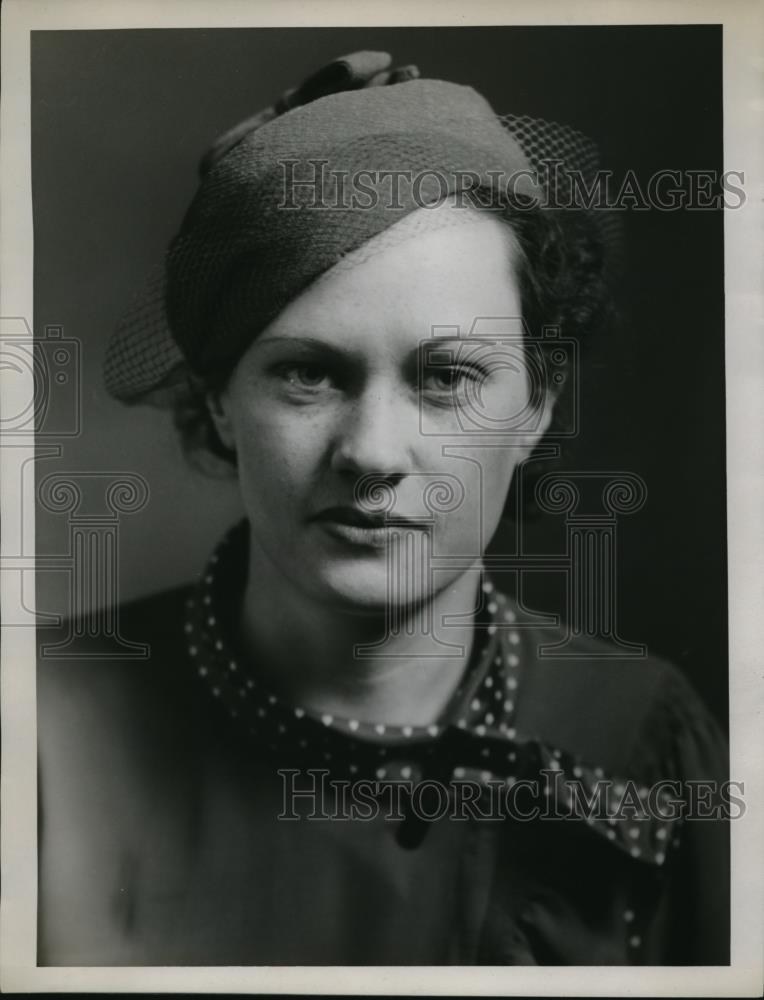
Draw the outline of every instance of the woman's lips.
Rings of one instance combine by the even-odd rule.
[[[424,522],[412,519],[395,517],[392,524],[384,513],[368,513],[354,507],[332,507],[322,511],[314,518],[333,537],[351,544],[372,548],[383,548],[390,544],[393,537],[403,531],[414,529],[421,530],[426,526]]]

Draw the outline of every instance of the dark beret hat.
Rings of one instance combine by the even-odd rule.
[[[251,341],[296,296],[343,257],[414,210],[436,204],[460,190],[512,185],[514,193],[531,199],[538,191],[526,150],[535,148],[550,128],[552,141],[580,155],[592,146],[578,133],[528,119],[501,120],[476,90],[442,80],[421,80],[415,66],[393,69],[387,53],[361,52],[333,61],[264,110],[218,138],[200,161],[200,186],[161,267],[114,332],[106,357],[105,380],[111,394],[129,402],[171,383],[173,373],[185,365],[201,376],[233,366]]]

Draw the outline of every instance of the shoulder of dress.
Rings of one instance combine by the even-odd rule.
[[[155,643],[164,645],[181,642],[184,609],[193,592],[193,585],[189,584],[165,590],[124,602],[112,608],[88,610],[78,619],[65,615],[58,624],[38,626],[36,635],[38,660],[41,665],[55,661],[135,660],[135,647]]]
[[[56,627],[42,627],[37,629],[37,696],[40,739],[64,726],[81,725],[84,733],[101,727],[103,719],[114,726],[120,723],[135,729],[135,720],[146,720],[174,698],[183,696],[185,685],[180,681],[189,676],[184,644],[183,621],[184,606],[193,588],[182,586],[124,603],[106,614],[89,614],[86,626],[72,619],[65,619]]]
[[[514,652],[519,659],[519,681],[516,700],[518,730],[529,737],[563,748],[576,755],[600,764],[607,770],[628,770],[642,747],[647,757],[665,753],[677,728],[706,712],[690,681],[674,664],[664,657],[645,652],[640,656],[598,638],[578,635],[570,636],[559,626],[548,628],[534,625],[516,628],[519,639]]]
[[[121,605],[110,617],[91,616],[86,623],[67,621],[53,629],[38,629],[37,718],[40,869],[39,893],[42,933],[40,948],[48,964],[86,964],[109,954],[118,956],[113,964],[130,964],[133,938],[123,930],[134,911],[179,890],[188,875],[188,858],[199,802],[205,793],[201,760],[209,747],[201,693],[188,661],[184,640],[183,609],[190,588],[178,588]]]

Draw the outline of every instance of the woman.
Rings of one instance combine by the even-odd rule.
[[[564,149],[567,170],[586,163],[587,150],[576,133],[522,119],[503,124],[472,89],[419,78],[414,66],[392,71],[386,54],[360,52],[327,66],[268,109],[220,138],[203,160],[201,186],[167,255],[158,312],[145,303],[119,328],[107,358],[106,384],[120,399],[171,402],[187,448],[226,463],[238,478],[247,518],[217,547],[198,583],[123,608],[122,633],[151,647],[146,663],[74,661],[40,670],[41,810],[40,963],[82,965],[437,964],[706,964],[727,962],[724,823],[680,821],[688,781],[721,781],[726,753],[713,721],[678,672],[658,659],[626,660],[591,639],[575,639],[574,659],[543,658],[550,640],[489,578],[483,559],[521,466],[564,413],[560,382],[549,375],[558,341],[538,336],[546,326],[585,339],[606,317],[605,271],[609,232],[591,212],[558,208],[564,174],[534,177],[533,161]]]

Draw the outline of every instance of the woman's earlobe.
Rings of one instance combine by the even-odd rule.
[[[216,432],[222,444],[231,451],[235,451],[235,444],[232,423],[227,408],[223,402],[221,394],[209,392],[206,397],[207,407]]]
[[[546,434],[552,422],[557,401],[557,396],[549,391],[546,396],[542,412],[540,417],[538,444]]]
[[[524,453],[526,458],[532,453],[538,444],[542,441],[548,430],[552,422],[556,402],[556,398],[548,393],[543,403],[539,408],[535,426],[527,435],[524,442],[525,448]]]

